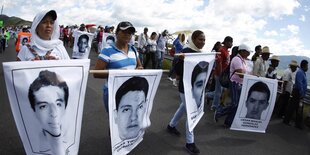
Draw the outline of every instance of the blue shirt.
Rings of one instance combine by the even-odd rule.
[[[178,38],[174,40],[173,44],[175,47],[175,53],[180,53],[182,51],[183,47],[184,46],[180,43],[179,38],[178,36]]]
[[[306,75],[305,71],[300,68],[299,68],[297,72],[296,71],[296,75],[294,89],[297,89],[299,93],[300,97],[304,97],[306,93],[307,89],[307,82]]]

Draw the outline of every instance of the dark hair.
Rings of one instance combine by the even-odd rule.
[[[213,52],[213,50],[217,52],[218,52],[219,49],[215,49],[219,46],[221,46],[221,42],[219,41],[217,41],[214,45],[212,49]]]
[[[266,83],[259,81],[255,83],[254,83],[250,88],[248,92],[248,94],[247,98],[249,98],[249,97],[253,91],[257,91],[259,92],[266,93],[267,95],[267,100],[269,100],[270,95],[270,91]]]
[[[123,83],[118,89],[115,96],[116,105],[116,109],[118,112],[119,105],[122,97],[130,91],[143,91],[145,95],[145,99],[147,96],[149,85],[147,81],[144,77],[138,77],[134,76]]]
[[[151,35],[152,36],[153,35],[157,35],[157,33],[156,32],[152,32]]]
[[[88,42],[89,38],[88,35],[84,34],[80,35],[80,36],[78,40],[78,43],[76,44],[80,44],[81,41],[84,37]]]
[[[25,36],[22,40],[23,43],[25,39],[27,43],[28,42],[28,38],[26,37]]]
[[[232,58],[236,56],[239,52],[238,50],[239,46],[235,46],[232,48],[232,52],[230,56],[230,60],[232,60]],[[241,49],[240,51],[242,51]]]
[[[202,34],[205,34],[200,30],[195,30],[192,34],[191,39],[194,40],[197,38]]]
[[[29,100],[32,108],[35,112],[35,104],[36,98],[34,94],[34,92],[38,91],[40,88],[48,86],[56,86],[64,90],[65,105],[65,109],[66,107],[68,102],[69,90],[66,82],[61,80],[58,75],[54,72],[48,71],[49,70],[45,70],[40,72],[38,77],[33,81],[29,88],[28,97]]]
[[[194,68],[192,72],[191,82],[192,88],[197,77],[200,73],[205,72],[206,72],[207,74],[208,70],[209,63],[205,61],[200,61]]]
[[[115,40],[114,36],[109,35],[108,37],[107,35],[106,41],[109,40],[113,40],[111,41],[115,42]]]
[[[261,45],[257,45],[255,48],[255,51],[259,50],[260,48],[261,50]]]
[[[302,68],[307,66],[308,65],[308,61],[306,60],[302,60],[300,64],[301,69]]]

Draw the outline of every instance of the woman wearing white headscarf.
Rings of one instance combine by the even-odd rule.
[[[34,19],[31,28],[31,41],[28,45],[23,46],[18,54],[17,59],[19,61],[23,61],[44,60],[51,60],[70,59],[70,58],[61,40],[59,40],[60,31],[59,30],[59,26],[57,20],[57,16],[56,11],[52,10],[48,10],[50,11],[43,11],[37,14]]]

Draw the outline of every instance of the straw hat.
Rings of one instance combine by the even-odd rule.
[[[290,66],[297,66],[298,68],[298,64],[296,60],[292,60],[289,65]]]
[[[273,54],[271,53],[270,52],[269,48],[270,47],[266,46],[262,48],[262,50],[261,54],[267,53],[268,54]]]
[[[271,60],[275,60],[280,61],[279,56],[274,55],[269,59]]]

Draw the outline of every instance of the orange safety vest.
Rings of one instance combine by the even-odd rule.
[[[19,32],[18,35],[16,45],[15,47],[16,49],[17,54],[20,50],[21,46],[23,46],[24,43],[29,43],[30,41],[31,33],[27,32]]]

